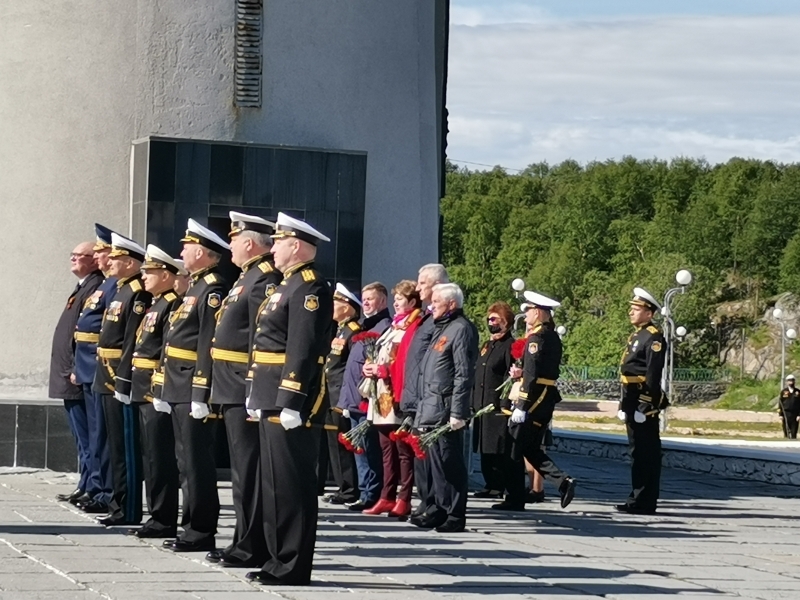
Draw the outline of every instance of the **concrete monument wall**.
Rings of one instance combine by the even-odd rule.
[[[0,380],[7,384],[1,395],[18,394],[45,381],[52,330],[75,280],[68,272],[68,253],[77,242],[91,238],[94,220],[125,232],[129,230],[131,141],[150,135],[275,144],[368,152],[363,281],[381,279],[388,285],[415,275],[418,265],[437,259],[439,175],[441,157],[447,0],[310,0],[270,0],[264,3],[262,107],[234,107],[235,0],[75,1],[68,3],[14,0],[0,3],[0,262],[6,283],[7,306],[0,314]]]

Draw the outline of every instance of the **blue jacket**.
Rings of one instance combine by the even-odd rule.
[[[359,406],[363,398],[358,391],[358,386],[363,379],[362,368],[366,360],[366,350],[362,342],[353,343],[351,351],[346,364],[338,405],[341,410],[347,409],[351,412],[360,413]],[[371,317],[364,319],[361,324],[363,332],[371,332],[382,334],[391,324],[391,317],[387,308]]]
[[[84,304],[83,310],[78,318],[75,333],[75,359],[74,371],[78,384],[93,384],[97,364],[96,357],[97,343],[104,313],[117,291],[117,278],[109,277],[103,282]]]

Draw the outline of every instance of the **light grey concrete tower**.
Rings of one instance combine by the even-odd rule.
[[[448,0],[105,0],[76,0],[66,3],[37,0],[11,0],[0,4],[0,257],[5,283],[6,306],[0,313],[0,379],[26,386],[43,384],[53,326],[74,283],[68,271],[68,253],[79,240],[91,239],[95,220],[148,243],[146,232],[163,225],[149,210],[146,223],[137,222],[134,200],[137,177],[153,190],[146,173],[160,166],[152,151],[144,161],[134,160],[133,142],[156,137],[350,152],[365,157],[366,173],[362,187],[363,259],[357,277],[364,282],[378,279],[390,286],[402,278],[415,278],[417,267],[438,257],[438,202],[442,188],[446,122],[445,106]],[[180,233],[183,211],[168,225]],[[228,214],[213,207],[198,217]],[[278,192],[269,209],[282,207]],[[176,197],[183,193],[180,182],[174,184]],[[322,168],[331,171],[330,161],[322,160]],[[175,169],[182,169],[180,148]],[[277,177],[281,164],[272,162]],[[188,162],[203,155],[194,151]],[[339,231],[342,239],[355,233]]]

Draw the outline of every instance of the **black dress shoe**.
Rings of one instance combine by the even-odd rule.
[[[88,514],[106,514],[110,511],[107,504],[99,502],[95,500],[90,500],[77,506],[79,509]]]
[[[634,505],[625,504],[615,505],[615,508],[618,512],[622,512],[634,515],[656,515],[656,508],[648,508],[638,507]]]
[[[410,523],[422,529],[434,529],[444,525],[447,520],[446,515],[438,516],[432,516],[425,514],[421,516],[409,519]]]
[[[463,532],[465,528],[465,523],[462,521],[454,519],[448,519],[441,526],[436,527],[436,531],[442,533],[450,533]]]
[[[219,566],[230,568],[251,568],[263,565],[264,561],[250,560],[246,561],[231,555],[223,555],[218,562]]]
[[[480,499],[501,499],[504,492],[486,489],[480,491],[473,494],[473,498]]]
[[[576,485],[577,484],[576,480],[568,476],[562,483],[559,490],[561,497],[561,507],[566,508],[570,504],[574,497]]]
[[[88,494],[85,493],[75,498],[68,501],[75,506],[79,506],[81,504],[85,504],[92,501],[92,497]]]
[[[134,536],[140,539],[176,538],[176,530],[161,530],[153,528],[143,527],[130,529],[126,533],[127,535]]]
[[[65,502],[69,501],[70,502],[84,495],[85,495],[84,490],[76,489],[68,494],[57,494],[56,497],[57,501]]]
[[[543,491],[538,492],[533,490],[529,490],[526,496],[525,503],[541,503],[545,501],[545,492]]]
[[[524,504],[520,505],[520,504],[513,503],[506,501],[500,503],[492,505],[493,510],[507,511],[522,512],[526,510]]]
[[[97,519],[98,523],[106,527],[125,526],[134,526],[139,524],[127,520],[123,517],[109,515],[109,516]]]
[[[206,554],[205,560],[212,563],[218,563],[221,559],[225,557],[225,552],[221,549],[217,549],[211,551]]]
[[[162,542],[162,547],[169,549],[172,549],[175,544],[177,541],[177,539],[167,539]]]
[[[353,503],[358,501],[358,499],[349,498],[342,496],[338,494],[329,494],[322,498],[326,503],[334,505],[344,505]]]
[[[360,512],[371,508],[375,505],[376,501],[367,501],[365,502],[360,500],[355,502],[345,504],[349,511]]]
[[[177,552],[195,552],[210,551],[215,549],[215,541],[213,538],[196,542],[189,542],[177,539],[168,548]]]
[[[310,581],[301,582],[289,581],[280,579],[264,571],[253,571],[246,574],[246,579],[266,585],[280,586],[280,585],[303,586],[310,585]]]

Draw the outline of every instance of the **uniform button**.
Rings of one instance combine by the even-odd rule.
[[[261,330],[261,328],[259,327],[257,327],[256,332],[260,332]]]
[[[255,364],[254,362],[251,366],[251,368],[256,368],[257,366],[256,362]]]
[[[197,374],[198,375],[202,375],[202,371],[198,371]]]

